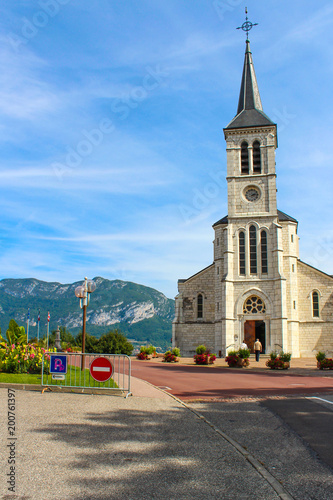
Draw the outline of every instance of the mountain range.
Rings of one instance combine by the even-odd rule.
[[[174,315],[174,300],[168,298],[160,292],[152,288],[130,282],[118,280],[108,280],[101,277],[97,277],[92,280],[96,283],[96,290],[90,296],[90,303],[87,309],[87,332],[98,337],[107,332],[116,328],[122,331],[129,339],[142,344],[149,343],[164,349],[170,346],[172,322]],[[82,282],[63,284],[55,282],[46,282],[31,278],[32,279],[4,279],[0,281],[0,325],[3,336],[8,326],[10,319],[14,319],[20,325],[27,326],[28,307],[30,309],[29,338],[37,337],[37,325],[38,313],[40,309],[40,320],[39,327],[40,337],[46,336],[47,315],[50,311],[50,333],[58,326],[66,327],[74,336],[82,330],[82,313],[79,302],[74,293],[77,286],[82,285]]]

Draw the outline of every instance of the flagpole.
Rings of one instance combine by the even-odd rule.
[[[48,351],[49,348],[49,324],[50,318],[50,314],[48,311],[47,324],[47,347],[46,345]]]
[[[37,330],[37,344],[39,341],[39,334],[40,318],[40,309],[38,312]]]
[[[30,312],[30,308],[28,308],[27,324],[27,343],[28,345],[29,333],[29,328]]]

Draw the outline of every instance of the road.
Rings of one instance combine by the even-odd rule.
[[[213,399],[244,396],[295,395],[302,394],[333,393],[333,378],[290,375],[286,372],[255,373],[239,369],[221,368],[216,368],[201,366],[173,365],[167,365],[159,363],[148,363],[132,360],[132,376],[148,381],[183,400],[196,399],[208,400]]]

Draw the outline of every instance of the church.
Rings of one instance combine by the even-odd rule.
[[[314,356],[318,350],[333,351],[333,277],[303,262],[299,257],[298,220],[277,209],[276,171],[275,152],[277,145],[277,125],[264,113],[253,63],[249,40],[247,38],[244,64],[237,113],[224,130],[227,158],[228,213],[212,225],[215,235],[213,243],[213,263],[189,278],[178,280],[178,294],[175,300],[175,317],[173,323],[173,347],[179,347],[183,356],[192,356],[197,346],[202,344],[222,357],[231,349],[238,349],[244,338],[251,351],[256,338],[260,338],[264,353],[283,350],[292,353],[293,357]]]

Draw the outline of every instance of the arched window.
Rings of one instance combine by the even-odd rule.
[[[312,309],[313,317],[319,317],[319,296],[318,292],[314,291],[312,294]]]
[[[261,172],[261,158],[260,143],[257,141],[256,140],[253,144],[253,172],[256,174],[260,174]]]
[[[261,271],[264,275],[268,273],[268,268],[267,249],[267,233],[264,229],[261,233]]]
[[[248,143],[244,141],[241,145],[241,173],[244,174],[249,174],[249,160],[248,147]]]
[[[239,269],[240,275],[245,275],[246,273],[246,268],[245,249],[245,234],[243,231],[239,233]]]
[[[197,318],[203,318],[203,296],[202,294],[198,294],[197,299]]]
[[[251,226],[249,231],[250,243],[250,273],[252,274],[256,274],[257,272],[257,241],[256,228],[255,226]]]

